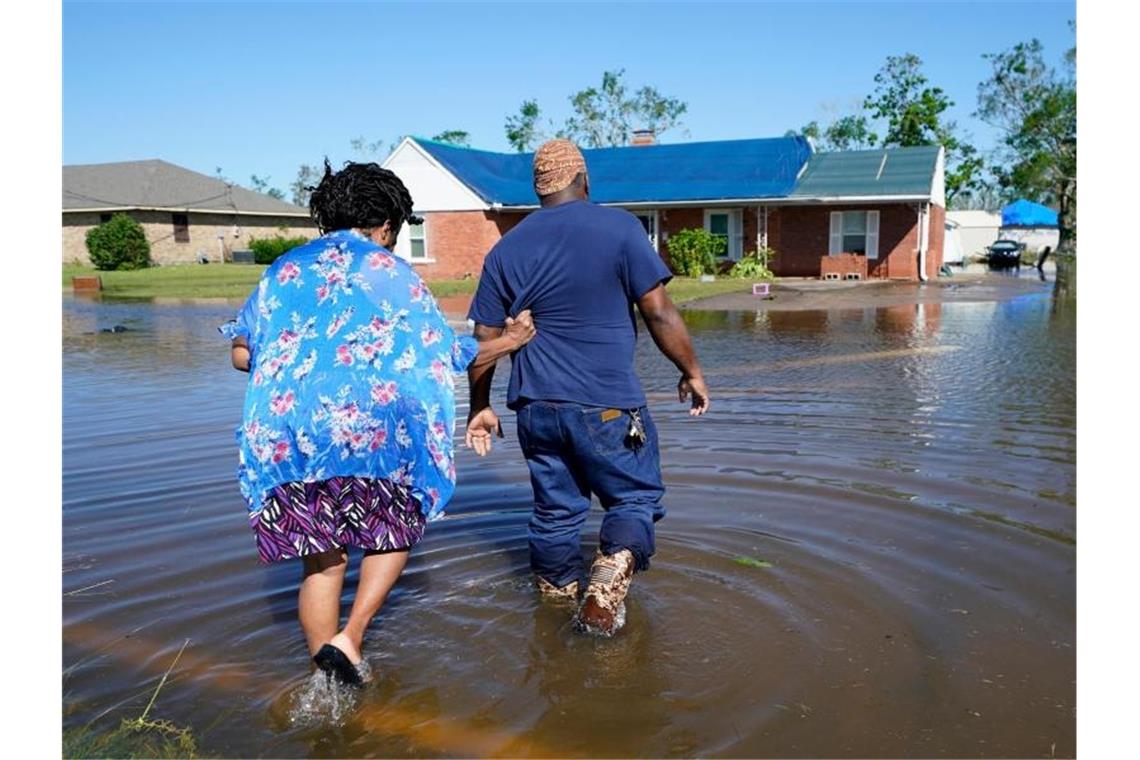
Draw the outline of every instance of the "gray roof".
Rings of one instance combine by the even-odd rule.
[[[940,146],[927,146],[819,153],[814,154],[789,197],[814,198],[901,196],[930,197]]]
[[[85,209],[117,209],[121,208],[219,211],[229,213],[309,217],[308,209],[207,176],[157,159],[150,160],[81,165],[64,165],[63,170],[63,212]]]

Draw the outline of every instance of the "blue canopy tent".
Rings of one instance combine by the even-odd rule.
[[[1020,199],[1002,208],[1002,228],[1020,227],[1025,228],[1058,228],[1058,213],[1043,205],[1029,201],[1025,199]]]

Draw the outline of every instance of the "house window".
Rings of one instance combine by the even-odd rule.
[[[726,242],[720,257],[735,260],[740,259],[742,251],[743,235],[741,227],[741,216],[739,210],[706,210],[705,215],[705,229],[711,234],[721,238]]]
[[[879,221],[879,211],[854,211],[830,212],[829,256],[844,253],[864,255],[869,259],[876,259],[878,255]]]
[[[408,235],[410,250],[410,258],[413,260],[422,260],[427,259],[425,224],[408,224]]]
[[[101,213],[99,219],[100,217],[100,224],[106,223],[110,221],[113,215],[109,213]]]
[[[845,252],[866,255],[866,225],[867,211],[848,211],[843,213],[842,224],[842,241],[841,250]]]
[[[658,249],[657,238],[657,211],[652,211],[648,212],[639,212],[634,214],[641,223],[645,231],[650,244],[656,251]]]
[[[172,217],[174,232],[174,238],[175,242],[183,243],[190,242],[188,215],[175,213]]]

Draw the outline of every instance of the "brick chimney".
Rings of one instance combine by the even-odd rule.
[[[632,137],[630,143],[631,146],[644,146],[656,144],[655,134],[653,130],[649,129],[639,129],[633,131]]]

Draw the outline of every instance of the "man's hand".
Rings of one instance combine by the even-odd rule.
[[[697,375],[695,376],[683,376],[678,384],[679,400],[684,403],[691,394],[692,404],[690,411],[690,416],[699,416],[705,413],[709,406],[709,395],[703,376]]]
[[[524,310],[515,318],[507,317],[504,332],[507,337],[510,338],[515,345],[516,350],[526,344],[535,336],[536,332],[530,310]]]
[[[499,419],[489,406],[470,416],[468,423],[465,441],[468,448],[474,449],[477,455],[484,456],[492,450],[492,440],[494,435],[503,436]]]

